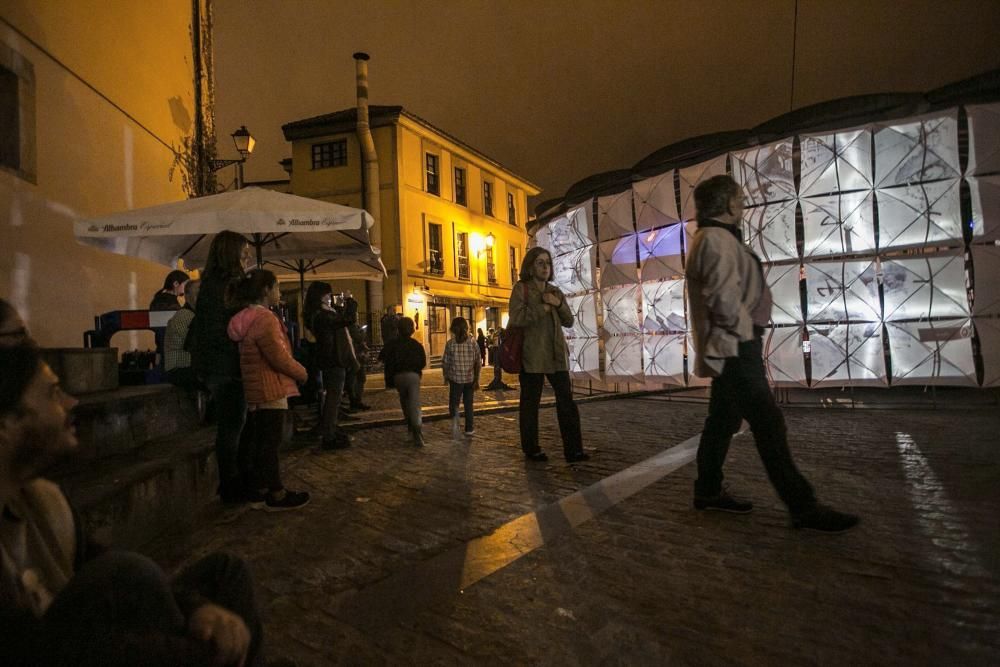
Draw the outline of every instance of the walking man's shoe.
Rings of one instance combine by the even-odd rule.
[[[694,507],[698,510],[708,510],[721,511],[740,514],[750,513],[753,509],[753,504],[748,501],[731,496],[727,491],[723,490],[718,494],[713,496],[703,496],[695,495],[694,500]]]
[[[804,529],[831,534],[842,533],[852,528],[859,523],[860,519],[858,516],[837,511],[825,505],[817,504],[803,512],[792,514],[792,526],[797,529]]]

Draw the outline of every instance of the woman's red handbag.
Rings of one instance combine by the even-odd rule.
[[[499,348],[500,364],[503,371],[513,374],[520,373],[522,370],[524,331],[523,327],[509,327],[505,331],[500,343]],[[528,294],[527,284],[524,287],[525,299]]]

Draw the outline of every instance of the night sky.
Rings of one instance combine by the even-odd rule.
[[[544,190],[539,200],[561,196],[571,184],[593,173],[627,167],[665,144],[704,133],[748,127],[798,107],[848,95],[877,92],[922,91],[1000,66],[1000,3],[995,0],[812,0],[586,1],[512,0],[491,2],[464,0],[263,1],[215,0],[215,53],[219,157],[234,157],[229,134],[244,123],[259,141],[246,169],[246,180],[278,179],[286,176],[277,162],[291,153],[279,127],[285,123],[355,105],[353,51],[369,52],[371,104],[400,105],[472,145]]]

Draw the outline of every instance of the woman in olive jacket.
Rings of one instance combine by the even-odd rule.
[[[524,329],[520,383],[519,423],[522,449],[526,458],[533,461],[546,461],[547,457],[538,445],[538,411],[544,379],[547,378],[555,393],[558,420],[563,443],[565,459],[569,462],[585,461],[590,457],[583,451],[579,412],[573,400],[568,360],[568,348],[562,329],[573,325],[573,316],[565,298],[558,288],[548,282],[552,275],[552,261],[550,252],[537,246],[527,253],[520,268],[519,280],[512,289],[509,307],[509,327],[520,327]]]

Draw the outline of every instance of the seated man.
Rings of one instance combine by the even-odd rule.
[[[29,343],[0,349],[0,512],[0,625],[3,629],[3,665],[259,665],[261,633],[250,576],[244,563],[236,558],[217,553],[198,562],[171,581],[151,560],[135,553],[109,552],[93,558],[67,501],[56,485],[38,476],[47,465],[78,446],[70,413],[77,401],[61,391],[58,378],[41,359],[36,348]]]
[[[200,280],[188,280],[184,286],[185,305],[168,321],[164,337],[164,367],[167,375],[167,379],[171,384],[187,389],[195,389],[200,385],[191,367],[191,356],[185,347],[186,338],[195,314],[195,307],[200,284]]]

